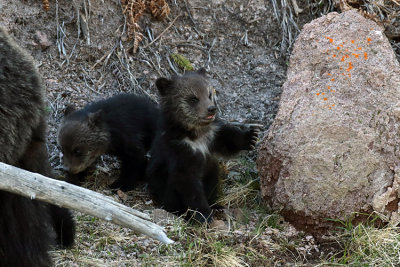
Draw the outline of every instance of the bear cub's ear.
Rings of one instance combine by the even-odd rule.
[[[158,78],[156,81],[156,85],[161,95],[161,96],[165,96],[167,91],[172,87],[172,81],[166,78]]]
[[[88,114],[88,123],[89,127],[94,128],[100,125],[101,125],[102,121],[102,110],[97,110],[99,111],[93,112]]]
[[[64,110],[64,117],[65,117],[74,112],[76,109],[72,104],[67,104]]]

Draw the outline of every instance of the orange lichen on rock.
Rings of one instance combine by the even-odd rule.
[[[349,67],[345,70],[348,71],[348,72],[353,69],[353,65],[352,62],[349,62]]]
[[[333,46],[332,49],[327,49],[327,52],[332,56],[327,58],[329,60],[333,58],[337,58],[341,62],[345,62],[346,66],[340,63],[338,67],[340,71],[337,73],[327,73],[327,76],[332,76],[328,78],[332,82],[334,82],[336,78],[347,80],[351,79],[352,75],[351,72],[354,68],[353,63],[349,60],[352,56],[356,59],[360,58],[360,53],[363,53],[364,58],[368,60],[368,56],[367,52],[358,52],[364,49],[362,47],[357,45],[356,40],[350,40],[346,46],[345,43],[347,42],[341,42],[340,44],[334,43],[332,38],[326,37]],[[331,85],[326,85],[327,93],[321,92],[316,93],[317,96],[323,96],[330,93],[337,92],[332,89]],[[327,101],[329,97],[323,97],[322,100]],[[371,38],[367,38],[368,44],[371,42]],[[335,106],[333,103],[330,107],[328,104],[329,109]],[[330,53],[335,50],[337,52]]]

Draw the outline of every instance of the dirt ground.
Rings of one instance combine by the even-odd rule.
[[[178,53],[187,58],[195,68],[206,67],[217,92],[220,117],[233,122],[262,124],[264,131],[268,129],[277,111],[281,89],[286,73],[287,59],[280,54],[281,28],[274,16],[272,2],[267,0],[194,0],[168,1],[171,11],[169,17],[161,21],[153,20],[149,14],[145,13],[139,22],[144,38],[136,54],[132,52],[132,43],[126,40],[126,25],[119,0],[49,0],[49,12],[43,11],[41,0],[24,0],[4,1],[0,2],[0,25],[8,29],[22,47],[26,48],[34,57],[47,87],[49,134],[48,146],[53,167],[62,178],[62,157],[56,143],[56,135],[65,105],[71,103],[80,108],[89,102],[124,92],[134,92],[148,95],[157,101],[157,93],[153,82],[159,77],[183,72],[170,58],[171,54]],[[142,236],[136,237],[129,230],[101,222],[89,216],[77,214],[78,230],[86,233],[78,235],[76,248],[71,251],[55,251],[56,266],[176,266],[180,263],[167,263],[168,250],[160,252],[159,244]],[[259,239],[251,239],[261,217],[251,210],[250,222],[241,227],[232,237],[232,246],[239,246],[240,242],[251,242],[259,244],[261,256],[237,266],[256,266],[283,265],[287,262],[296,261],[303,262],[306,256],[318,251],[312,237],[297,236],[304,246],[288,251],[293,257],[283,257],[283,253],[274,254],[273,239],[285,239],[288,244],[296,231],[287,226],[283,236],[270,227],[256,235]],[[110,176],[116,176],[118,165],[114,158],[102,157],[94,176],[89,181],[87,187],[112,196],[124,203],[147,212],[155,208],[144,189],[127,193],[122,200],[100,183],[101,179],[111,182]],[[254,163],[256,151],[242,157],[249,163],[244,171],[240,160],[234,161],[229,166],[230,178],[247,171],[257,176]],[[311,19],[307,14],[296,18],[300,26]],[[87,22],[88,34],[83,35],[83,20]],[[148,255],[156,259],[149,261]],[[172,237],[178,239],[176,232]],[[46,44],[46,36],[50,43]]]

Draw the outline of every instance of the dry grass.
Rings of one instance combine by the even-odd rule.
[[[180,254],[177,250],[180,260],[180,266],[219,266],[223,267],[236,266],[248,266],[244,260],[240,252],[235,251],[234,247],[229,246],[227,240],[223,240],[221,237],[224,233],[214,230],[207,229],[203,226],[192,226],[187,224],[186,222],[180,221],[175,227],[182,229],[177,236],[184,241],[179,245],[183,246]]]
[[[346,261],[357,263],[374,265],[375,266],[400,266],[400,232],[398,227],[388,227],[384,229],[378,229],[362,225],[360,225],[354,229],[353,235],[353,239],[348,249],[350,258]]]
[[[358,266],[400,266],[400,230],[398,227],[388,226],[382,229],[379,229],[369,225],[361,224],[346,230],[346,235],[338,239],[338,243],[342,244],[342,249],[337,252],[336,256],[332,257],[327,261],[323,261],[319,266],[335,265]]]
[[[250,202],[254,203],[258,197],[259,192],[260,191],[253,188],[254,186],[255,181],[249,181],[248,183],[244,185],[240,185],[229,187],[225,190],[225,194],[219,199],[217,203],[222,205],[231,206],[238,206],[245,205]]]
[[[59,250],[52,252],[57,266],[96,266],[100,267],[111,266],[218,266],[222,267],[249,266],[273,266],[274,262],[284,259],[288,261],[296,261],[298,256],[292,258],[292,252],[288,251],[287,246],[288,242],[283,231],[279,232],[278,227],[277,215],[268,213],[261,205],[258,191],[250,188],[252,176],[247,175],[253,171],[249,166],[255,166],[253,161],[243,164],[249,158],[240,158],[235,162],[228,164],[228,172],[234,172],[234,176],[227,186],[228,194],[225,199],[230,206],[224,213],[231,214],[234,209],[246,210],[246,221],[231,215],[224,219],[225,228],[210,228],[203,225],[191,224],[180,218],[176,218],[172,220],[164,220],[156,219],[167,229],[169,237],[177,242],[171,245],[165,245],[143,236],[136,236],[131,230],[120,227],[80,213],[76,213],[77,235],[75,246],[69,250]],[[110,196],[127,205],[148,213],[152,216],[155,208],[144,187],[127,193],[127,197],[122,198],[104,186],[112,181],[108,176],[96,170],[85,186]],[[114,171],[108,169],[107,172],[116,175]],[[287,241],[281,243],[282,239]]]

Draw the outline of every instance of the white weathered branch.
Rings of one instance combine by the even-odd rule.
[[[146,214],[132,209],[113,200],[108,197],[96,192],[58,180],[53,179],[0,162],[0,190],[11,192],[33,199],[43,201],[63,207],[76,210],[131,229],[138,233],[144,234],[167,244],[174,242],[166,236],[163,228],[150,221],[150,217]]]

